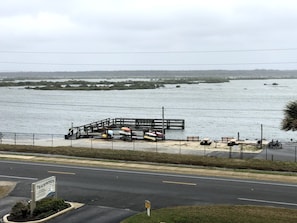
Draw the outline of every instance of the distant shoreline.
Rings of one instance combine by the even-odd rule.
[[[187,77],[204,78],[218,78],[241,79],[292,79],[297,78],[297,70],[179,70],[161,70],[141,71],[133,70],[131,71],[71,71],[35,72],[0,72],[0,79],[9,78],[20,80],[29,79],[67,79],[71,78],[82,79],[90,79],[94,78],[103,79],[110,79],[143,78],[183,78]]]
[[[157,89],[167,85],[175,85],[178,89],[181,84],[219,83],[228,82],[232,80],[257,80],[280,79],[297,79],[297,71],[262,70],[244,71],[231,71],[223,70],[213,71],[207,70],[209,71],[114,71],[60,72],[22,72],[0,73],[0,87],[24,87],[25,89],[40,90],[65,90],[86,91],[121,90]]]
[[[121,81],[112,79],[99,81],[73,80],[75,79],[59,81],[40,80],[36,81],[17,80],[17,79],[6,78],[0,81],[0,87],[24,87],[25,89],[42,90],[127,90],[150,89],[155,89],[163,87],[166,85],[176,85],[176,87],[180,87],[180,84],[188,84],[211,83],[216,83],[229,82],[229,79],[225,78],[202,78],[187,77],[183,78],[164,78],[144,80],[129,80],[121,79]]]

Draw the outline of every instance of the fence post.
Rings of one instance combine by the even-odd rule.
[[[243,144],[240,144],[240,159],[243,159]]]
[[[16,146],[16,141],[17,135],[15,132],[14,137],[14,143]]]
[[[35,144],[35,134],[33,132],[33,137],[32,135],[33,141],[33,147]]]
[[[296,159],[297,152],[297,147],[295,145],[295,163],[297,160],[296,161],[297,157]]]
[[[180,146],[179,153],[181,156],[181,142],[182,142],[180,138]]]
[[[204,146],[204,156],[206,156],[206,146],[204,144],[203,148]]]

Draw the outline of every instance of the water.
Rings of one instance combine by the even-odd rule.
[[[162,107],[164,107],[165,118],[178,119],[185,119],[186,129],[182,131],[168,131],[167,138],[185,139],[189,136],[209,137],[216,140],[226,136],[237,137],[238,132],[241,139],[259,139],[261,135],[261,125],[263,125],[263,138],[285,140],[296,139],[296,133],[280,131],[280,125],[284,115],[282,110],[289,101],[296,100],[297,92],[297,79],[279,79],[277,80],[234,80],[227,83],[219,83],[191,85],[182,85],[178,88],[174,85],[168,85],[164,88],[148,90],[102,91],[48,91],[28,90],[21,88],[0,88],[0,132],[66,134],[71,125],[77,126],[107,118],[162,118]],[[274,81],[280,85],[273,86]]]

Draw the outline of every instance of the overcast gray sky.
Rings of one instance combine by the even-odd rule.
[[[1,2],[0,11],[0,71],[65,71],[88,70],[178,70],[233,69],[297,69],[297,0],[291,0],[120,0],[9,0]]]

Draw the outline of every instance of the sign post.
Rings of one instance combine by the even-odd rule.
[[[36,182],[31,184],[31,199],[30,206],[31,216],[36,206],[36,202],[43,199],[47,197],[55,196],[56,198],[56,177],[54,176],[47,178]]]
[[[147,210],[147,216],[151,217],[150,216],[151,204],[152,203],[148,200],[145,200],[145,207]]]

